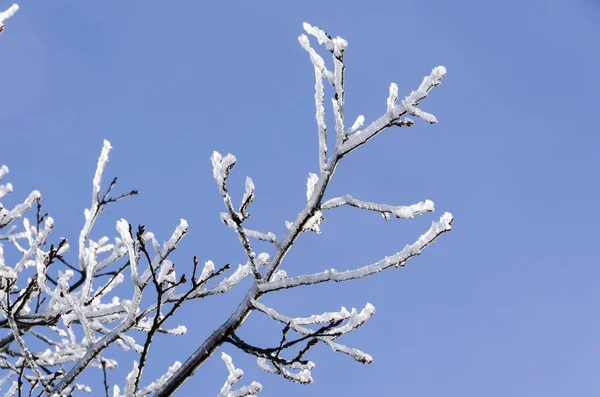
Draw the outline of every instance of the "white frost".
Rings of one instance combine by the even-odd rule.
[[[317,175],[313,173],[309,173],[309,176],[307,182],[307,194],[306,192],[307,202],[311,198],[314,191],[315,187],[318,182],[318,175]]]
[[[0,13],[0,31],[1,33],[1,29],[4,25],[3,22],[14,15],[19,9],[19,6],[16,4],[14,4],[5,11]]]

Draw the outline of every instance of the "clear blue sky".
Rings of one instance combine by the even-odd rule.
[[[291,275],[327,268],[345,269],[363,265],[395,252],[414,239],[444,210],[455,214],[454,229],[403,268],[359,282],[315,287],[268,297],[264,301],[287,315],[298,316],[372,303],[378,312],[368,325],[342,341],[372,354],[376,361],[368,367],[321,347],[313,352],[315,384],[300,387],[258,370],[252,359],[226,345],[236,364],[246,371],[245,381],[258,380],[265,386],[261,396],[345,395],[350,396],[596,396],[600,391],[600,273],[598,254],[600,137],[597,123],[600,61],[600,7],[593,1],[381,1],[361,2],[291,1],[217,2],[185,1],[24,1],[0,40],[0,163],[9,165],[16,190],[13,201],[34,189],[42,191],[45,208],[57,219],[56,235],[76,239],[91,192],[91,179],[104,137],[115,146],[106,176],[119,175],[121,190],[139,188],[142,195],[107,210],[96,234],[114,233],[114,222],[122,216],[167,238],[180,217],[187,219],[191,230],[174,257],[179,267],[190,266],[192,254],[219,264],[243,262],[244,255],[234,234],[218,221],[222,206],[208,161],[212,150],[235,153],[239,162],[232,179],[232,191],[241,197],[245,175],[253,177],[258,190],[251,225],[282,236],[285,220],[291,220],[304,204],[307,172],[317,172],[312,65],[296,39],[305,20],[347,40],[347,118],[363,113],[369,122],[384,111],[389,82],[395,82],[406,96],[436,64],[447,66],[448,76],[423,104],[441,123],[387,131],[340,163],[328,197],[348,193],[363,199],[404,205],[432,198],[439,213],[408,221],[383,222],[379,215],[345,208],[328,214],[321,236],[304,235],[282,267]],[[149,374],[160,374],[173,360],[182,360],[227,316],[247,287],[243,284],[229,296],[191,303],[176,320],[183,320],[191,332],[185,337],[162,337],[154,347]],[[182,396],[215,395],[228,373],[217,354],[180,392]],[[277,340],[276,329],[254,314],[240,333],[251,342]],[[121,369],[111,374],[111,383],[123,384],[134,355],[121,356]]]

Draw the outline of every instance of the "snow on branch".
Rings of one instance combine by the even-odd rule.
[[[253,265],[249,262],[243,265],[240,264],[236,270],[229,276],[222,279],[220,283],[214,287],[200,291],[199,296],[206,296],[220,294],[228,291],[246,277],[252,274]],[[255,263],[258,268],[266,265],[270,258],[268,253],[262,253],[257,256]]]
[[[302,336],[312,338],[315,342],[309,345],[309,349],[318,341],[322,342],[330,346],[333,350],[347,354],[357,361],[367,365],[374,361],[371,356],[357,349],[353,348],[334,342],[339,337],[353,331],[362,325],[375,314],[375,310],[374,306],[368,303],[360,312],[353,308],[349,315],[344,307],[339,313],[326,313],[322,315],[311,316],[308,318],[294,319],[283,315],[259,302],[255,300],[252,303],[255,308],[275,320],[284,324]],[[318,323],[326,323],[329,325],[315,330],[302,326],[302,324],[315,324]],[[347,321],[344,325],[339,326],[344,320]],[[272,360],[275,364],[278,360]]]
[[[417,90],[410,93],[401,103],[402,108],[396,107],[395,112],[402,113],[405,111],[414,116],[422,119],[432,124],[437,123],[437,119],[433,115],[416,108],[420,101],[427,97],[428,92],[434,87],[440,85],[443,78],[447,73],[446,68],[442,66],[438,66],[433,69],[430,75],[425,76],[421,84]]]
[[[247,230],[243,228],[243,223],[249,216],[246,211],[250,202],[254,200],[254,193],[255,187],[253,181],[249,178],[246,179],[245,186],[245,191],[240,208],[240,212],[235,211],[227,187],[227,180],[230,172],[237,162],[235,156],[228,154],[224,157],[219,153],[214,151],[211,160],[213,167],[213,175],[218,185],[223,200],[228,212],[221,214],[221,220],[228,226],[235,230],[238,234],[238,238],[244,249],[249,260],[254,275],[256,279],[260,279],[261,275],[259,271],[258,266],[255,262],[255,257]],[[252,237],[259,238],[266,241],[274,240],[270,236],[255,232],[251,233]]]
[[[176,362],[171,366],[169,367],[168,371],[156,380],[138,392],[137,396],[142,397],[150,394],[158,390],[166,381],[168,379],[173,375],[173,373],[181,367],[181,362]]]
[[[4,21],[8,19],[14,15],[19,9],[19,7],[17,4],[13,4],[13,5],[3,12],[0,12],[0,34],[3,32],[4,28]]]
[[[135,390],[135,380],[139,373],[138,363],[134,361],[134,365],[132,371],[128,375],[126,379],[126,384],[124,394],[121,394],[120,387],[114,384],[113,391],[113,397],[143,397],[151,394],[160,388],[164,383],[176,370],[180,368],[181,363],[177,362],[170,366],[166,373],[161,376],[156,380],[137,392]]]
[[[432,88],[440,84],[447,71],[442,65],[434,68],[429,76],[426,76],[417,90],[412,92],[398,105],[398,87],[394,82],[390,86],[390,91],[387,101],[387,112],[365,129],[360,130],[364,124],[364,116],[360,115],[347,131],[344,126],[344,103],[345,99],[344,80],[344,53],[348,45],[347,41],[340,37],[333,38],[320,28],[304,23],[304,29],[309,35],[313,36],[333,54],[334,72],[328,70],[323,59],[311,46],[307,36],[301,34],[299,41],[302,47],[308,52],[314,67],[316,80],[315,91],[315,100],[317,111],[317,121],[319,134],[319,160],[321,173],[326,169],[327,161],[326,127],[324,115],[324,90],[322,80],[324,76],[336,89],[335,97],[331,98],[337,135],[335,156],[343,156],[363,144],[384,129],[393,126],[411,126],[415,123],[407,118],[402,120],[401,116],[407,113],[413,116],[418,117],[431,124],[437,123],[437,119],[431,114],[424,111],[417,107],[420,101],[424,99]]]
[[[35,203],[41,200],[41,194],[37,191],[32,191],[29,195],[22,203],[18,204],[11,210],[6,210],[0,202],[0,229],[4,228],[15,220],[20,218],[25,212],[32,208]],[[12,191],[12,185],[11,187],[9,183],[10,187]]]
[[[245,184],[245,190],[240,207],[239,212],[245,220],[250,216],[247,212],[247,209],[250,203],[254,200],[254,196],[255,186],[253,181],[250,177],[246,177]]]
[[[24,355],[25,359],[29,366],[35,374],[37,379],[43,386],[46,392],[50,392],[50,390],[44,379],[44,378],[39,368],[25,342],[21,336],[17,325],[13,317],[13,314],[9,312],[8,308],[3,307],[1,308],[7,312],[7,318],[11,331],[21,350],[21,353]]]
[[[343,56],[348,44],[343,38],[339,37],[333,38],[322,30],[305,22],[303,26],[307,34],[313,36],[318,39],[319,44],[325,44],[326,48],[333,54],[334,72],[327,70],[325,62],[310,45],[308,37],[304,35],[299,36],[299,41],[302,47],[308,52],[314,67],[315,73],[315,100],[319,142],[319,157],[320,171],[325,172],[327,163],[327,143],[324,102],[324,95],[323,76],[335,87],[336,93],[335,97],[331,100],[332,102],[336,133],[336,149],[347,137],[344,125],[344,76],[345,68]]]
[[[331,72],[327,71],[324,61],[310,45],[308,38],[304,35],[299,36],[299,41],[301,45],[309,54],[314,67],[315,77],[315,97],[316,116],[318,131],[319,153],[319,162],[321,171],[325,169],[327,157],[327,129],[325,121],[324,96],[323,75],[330,76]],[[332,81],[333,77],[327,77]]]
[[[385,129],[392,126],[411,126],[415,123],[409,119],[401,120],[401,117],[407,113],[420,118],[431,124],[437,123],[437,119],[431,114],[423,111],[417,107],[422,100],[426,98],[431,89],[441,84],[441,81],[446,74],[446,67],[440,66],[434,68],[428,76],[424,77],[423,81],[417,90],[412,92],[399,104],[396,103],[398,98],[398,87],[394,82],[390,86],[386,112],[380,117],[365,128],[357,131],[350,135],[349,139],[340,146],[339,151],[341,155],[345,155],[365,143],[380,132]]]
[[[287,278],[280,280],[263,283],[258,286],[259,291],[266,292],[296,287],[302,285],[310,285],[330,281],[338,282],[352,280],[361,279],[393,267],[404,266],[409,259],[415,256],[420,255],[423,249],[429,245],[442,234],[451,230],[451,225],[453,221],[452,215],[447,212],[442,216],[438,222],[433,222],[430,228],[416,241],[412,244],[407,244],[402,250],[395,254],[372,264],[354,270],[342,271],[337,271],[333,269],[318,273]]]
[[[364,201],[356,199],[349,195],[344,195],[346,196],[330,199],[321,206],[322,211],[347,205],[362,209],[379,212],[381,213],[385,220],[389,220],[390,214],[399,219],[410,219],[425,212],[434,212],[434,202],[427,200],[408,206],[395,206]]]
[[[347,41],[340,37],[333,38],[325,32],[317,27],[314,27],[307,23],[302,24],[307,33],[317,38],[319,44],[325,44],[326,48],[332,53],[334,66],[333,83],[337,94],[332,99],[332,103],[337,136],[336,147],[347,138],[345,133],[344,120],[344,76],[345,68],[343,56],[348,44]]]
[[[244,386],[236,390],[232,390],[233,386],[241,379],[244,373],[241,369],[235,367],[230,356],[223,352],[222,354],[222,358],[229,372],[229,375],[218,395],[220,397],[243,397],[241,396],[255,397],[258,392],[262,390],[262,385],[257,382],[252,382],[249,386]]]
[[[4,197],[4,196],[13,191],[13,185],[9,183],[5,185],[0,185],[0,198]],[[8,167],[6,165],[2,165],[1,167],[0,165],[0,182],[4,177],[9,171]]]
[[[86,253],[85,243],[87,242],[88,236],[100,212],[101,206],[100,201],[101,183],[104,172],[104,170],[109,159],[109,154],[112,148],[111,143],[104,139],[103,147],[98,162],[92,186],[92,199],[91,208],[84,210],[85,223],[80,233],[79,242],[79,262],[80,270],[83,270],[85,266],[85,257]]]

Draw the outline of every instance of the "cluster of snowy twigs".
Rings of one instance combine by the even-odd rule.
[[[112,387],[112,396],[169,396],[225,342],[255,357],[261,369],[300,383],[311,383],[314,363],[305,358],[312,347],[321,342],[363,364],[373,362],[372,357],[358,349],[341,344],[337,340],[365,323],[376,311],[368,302],[362,310],[347,309],[304,317],[289,317],[260,302],[262,296],[275,291],[332,281],[339,282],[364,278],[387,269],[403,266],[443,233],[451,229],[452,216],[447,212],[415,241],[396,253],[371,264],[345,271],[326,270],[320,273],[290,276],[281,267],[286,254],[301,234],[310,231],[319,233],[325,212],[345,205],[380,213],[386,221],[393,217],[405,219],[434,210],[433,202],[426,200],[409,206],[398,206],[364,201],[348,195],[324,200],[327,187],[339,160],[388,127],[408,127],[414,124],[407,114],[433,124],[437,122],[434,116],[417,107],[432,88],[439,85],[446,72],[443,67],[434,68],[417,89],[399,102],[397,85],[391,84],[384,114],[365,128],[362,115],[348,128],[344,111],[344,53],[348,43],[340,37],[333,38],[318,28],[305,24],[306,33],[314,37],[333,55],[333,70],[328,69],[324,60],[311,46],[307,35],[299,36],[300,45],[309,53],[315,72],[315,96],[319,151],[319,173],[309,173],[306,193],[307,203],[292,223],[287,221],[284,238],[245,227],[249,208],[256,195],[253,180],[246,178],[245,193],[237,206],[228,191],[228,177],[236,163],[235,156],[212,153],[213,174],[226,207],[220,218],[236,234],[248,261],[233,270],[229,264],[218,268],[210,259],[201,266],[195,257],[189,276],[177,274],[171,255],[187,232],[188,224],[182,219],[164,243],[143,226],[134,227],[123,218],[116,223],[116,237],[91,238],[93,227],[105,207],[138,193],[134,191],[114,196],[116,178],[103,190],[102,181],[111,148],[109,141],[104,142],[92,185],[92,196],[72,257],[67,255],[72,245],[65,239],[50,243],[55,221],[41,210],[41,194],[35,191],[13,208],[5,208],[0,202],[0,328],[7,330],[0,338],[0,367],[3,371],[0,383],[8,397],[29,391],[29,395],[71,395],[78,391],[90,391],[90,386],[80,382],[80,375],[86,368],[95,367],[102,371],[106,396],[111,395],[107,372],[118,364],[107,352],[107,347],[116,346],[137,355],[132,370],[124,381],[123,392],[117,384]],[[164,375],[143,387],[141,380],[153,339],[158,333],[177,335],[187,332],[185,326],[165,327],[166,322],[185,302],[225,293],[247,277],[253,279],[252,286],[235,312],[192,353],[184,363],[174,362]],[[240,338],[237,331],[252,311],[259,311],[282,326],[282,338],[272,346],[256,346]],[[263,387],[257,382],[234,389],[243,372],[234,367],[231,357],[223,352],[222,357],[229,374],[218,396],[229,397],[256,395]],[[324,109],[325,81],[336,89],[332,102],[335,125],[335,143],[329,151]],[[251,243],[256,239],[272,244],[272,253],[255,253]],[[4,21],[19,8],[15,5],[0,15],[0,32]],[[0,186],[0,199],[14,190],[10,182]],[[9,170],[3,165],[0,169],[0,183]],[[24,216],[28,211],[34,213],[32,221]],[[4,254],[9,246],[14,255]]]

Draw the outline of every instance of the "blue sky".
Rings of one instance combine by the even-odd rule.
[[[174,256],[178,266],[189,266],[193,255],[220,265],[245,260],[236,236],[218,221],[222,206],[208,161],[212,150],[234,153],[239,160],[231,180],[233,193],[241,196],[245,175],[253,177],[258,195],[252,207],[252,227],[282,235],[285,220],[291,220],[304,204],[306,176],[318,170],[312,65],[296,39],[305,20],[347,40],[346,110],[349,120],[362,113],[369,122],[384,112],[389,82],[397,82],[401,95],[407,95],[435,65],[446,65],[449,75],[422,105],[441,121],[434,127],[421,122],[411,129],[388,130],[341,162],[327,197],[348,193],[365,200],[407,205],[425,199],[435,200],[437,212],[413,220],[384,222],[379,215],[345,208],[327,214],[322,236],[304,234],[282,267],[291,275],[327,268],[355,268],[396,252],[426,229],[445,210],[455,214],[454,229],[403,268],[354,283],[313,287],[266,297],[264,301],[287,315],[298,316],[371,303],[378,309],[374,319],[343,342],[371,353],[376,361],[368,367],[321,347],[313,352],[315,384],[301,387],[257,370],[253,359],[225,345],[237,365],[246,371],[245,381],[258,380],[265,386],[261,396],[341,395],[426,396],[591,396],[600,393],[600,272],[595,245],[600,237],[598,173],[600,141],[596,122],[600,39],[600,7],[592,1],[492,1],[472,2],[422,1],[320,2],[74,1],[24,1],[0,39],[0,163],[10,166],[15,201],[33,189],[42,191],[44,207],[58,220],[55,235],[75,239],[91,195],[91,181],[103,138],[115,146],[106,176],[119,175],[121,190],[140,189],[142,195],[107,210],[96,233],[115,235],[114,222],[122,216],[166,239],[181,217],[189,220],[190,232]],[[246,288],[243,284],[228,296],[191,303],[177,316],[190,330],[186,337],[163,337],[155,345],[149,375],[162,373],[174,360],[181,360],[227,317]],[[215,395],[228,373],[217,355],[181,389],[180,396]],[[277,340],[277,330],[254,314],[240,332],[249,341]],[[134,355],[127,355],[109,380],[122,386]]]

